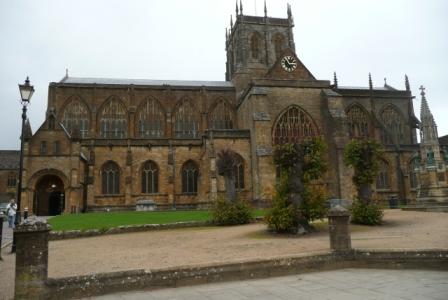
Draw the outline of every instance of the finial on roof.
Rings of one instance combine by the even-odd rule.
[[[290,19],[292,15],[291,10],[291,6],[288,2],[287,4],[287,14],[289,19]]]
[[[405,75],[405,85],[406,91],[408,91],[409,93],[410,89],[410,85],[409,80],[407,75]]]
[[[384,81],[384,87],[388,86],[387,85],[387,79],[385,76]]]
[[[236,16],[238,16],[239,12],[238,4],[238,0],[236,0]]]
[[[243,9],[242,0],[240,0],[240,15],[243,15]]]
[[[422,84],[419,89],[421,90],[421,93],[420,93],[422,97],[422,99],[426,99],[425,96],[426,95],[425,92],[425,88]]]
[[[68,68],[66,68],[66,72],[65,77],[69,77]]]
[[[230,27],[233,28],[233,18],[231,14],[230,19]]]
[[[373,88],[373,84],[372,80],[371,73],[369,73],[369,89],[372,90]]]
[[[338,88],[338,81],[336,72],[334,72],[334,80],[333,78],[334,82],[334,87],[337,88]]]
[[[267,17],[267,9],[266,0],[264,2],[264,16]]]

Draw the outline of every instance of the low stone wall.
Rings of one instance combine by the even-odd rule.
[[[397,269],[427,269],[448,270],[448,250],[395,251],[350,250],[346,252],[336,252],[326,253],[310,256],[302,256],[216,265],[156,270],[140,270],[89,275],[54,279],[49,278],[46,283],[46,299],[71,299],[140,289],[151,290],[163,288],[219,282],[289,275],[308,272],[348,268],[374,268]]]

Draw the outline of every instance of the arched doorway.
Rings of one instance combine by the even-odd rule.
[[[58,176],[54,175],[45,175],[39,179],[36,185],[35,192],[33,207],[33,212],[38,216],[52,216],[61,214],[64,211],[65,203],[64,185],[62,180]]]

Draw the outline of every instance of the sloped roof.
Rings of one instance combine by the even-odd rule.
[[[20,151],[14,150],[0,150],[0,170],[14,170],[19,168]]]
[[[129,85],[152,86],[161,86],[165,85],[174,86],[199,87],[205,86],[206,87],[218,87],[233,88],[233,83],[229,81],[198,81],[176,80],[162,80],[140,79],[129,79],[107,78],[93,78],[71,77],[65,77],[58,83],[69,84],[87,84],[110,85]]]
[[[442,136],[438,138],[440,146],[441,145],[448,145],[448,135],[444,135],[446,136]]]

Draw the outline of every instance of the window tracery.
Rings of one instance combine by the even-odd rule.
[[[297,143],[301,142],[304,138],[318,136],[318,130],[310,116],[303,110],[297,106],[293,106],[288,109],[279,117],[274,129],[273,134],[273,144]]]
[[[198,189],[197,185],[198,183],[198,177],[199,171],[197,166],[194,162],[190,160],[185,163],[182,168],[182,193],[191,194],[196,194]]]
[[[387,106],[380,114],[380,118],[386,129],[386,131],[382,131],[381,139],[384,144],[392,144],[396,143],[401,144],[404,142],[404,123],[401,115],[396,108],[391,105]]]
[[[215,107],[211,113],[209,120],[210,120],[210,128],[213,129],[232,129],[234,124],[233,123],[233,111],[229,104],[225,101],[221,100]]]
[[[125,138],[127,129],[127,116],[126,111],[123,105],[116,99],[112,99],[106,103],[101,112],[100,119],[100,136],[103,138]]]
[[[238,155],[236,155],[233,169],[234,169],[235,186],[236,190],[242,190],[245,188],[244,181],[244,162],[242,157]]]
[[[353,105],[348,109],[346,113],[348,121],[349,130],[350,138],[360,138],[369,136],[369,118],[366,112],[358,105]]]
[[[376,188],[381,190],[390,189],[389,176],[388,164],[384,161],[381,160],[380,162],[379,171],[376,183]]]
[[[73,130],[78,129],[80,134],[80,137],[83,138],[87,137],[89,129],[90,124],[89,123],[89,113],[88,109],[85,104],[78,100],[72,100],[66,107],[63,114],[62,119],[62,123],[65,128],[69,134],[73,134]]]
[[[138,133],[139,137],[146,138],[159,138],[164,136],[165,124],[165,117],[164,112],[160,104],[157,100],[151,98],[146,100],[139,113],[138,118]]]
[[[117,164],[111,161],[109,161],[105,163],[101,169],[101,172],[102,194],[107,195],[112,195],[119,194],[120,188],[120,173],[119,168]]]
[[[183,99],[179,105],[177,109],[175,114],[174,131],[174,136],[177,138],[195,138],[199,136],[199,123],[197,119],[197,115],[191,103],[187,99]]]
[[[152,161],[146,161],[143,166],[141,175],[142,181],[142,193],[147,194],[158,193],[159,171],[159,170],[156,164]]]

